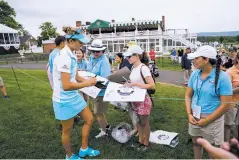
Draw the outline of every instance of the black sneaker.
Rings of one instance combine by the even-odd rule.
[[[4,99],[9,99],[9,96],[4,96]]]
[[[112,131],[111,126],[112,125],[107,125],[106,128],[106,134],[109,135],[110,135]]]

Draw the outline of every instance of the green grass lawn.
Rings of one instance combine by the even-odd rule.
[[[7,70],[0,69],[0,76],[4,79],[10,99],[6,100],[0,98],[0,154],[0,158],[15,159],[57,159],[64,158],[65,154],[61,142],[61,132],[56,129],[56,124],[60,124],[54,118],[51,98],[52,92],[49,86],[43,83],[25,75],[17,70],[16,72],[22,91],[20,92],[17,86],[12,70],[5,69]],[[144,153],[140,153],[130,148],[131,142],[137,138],[133,137],[127,144],[120,144],[111,138],[107,138],[95,139],[94,136],[99,133],[99,127],[95,120],[95,122],[90,135],[90,144],[91,146],[100,150],[101,154],[99,158],[104,159],[131,159],[136,158],[153,159],[162,159],[164,158],[179,159],[193,158],[192,144],[187,142],[189,137],[187,130],[187,117],[184,105],[184,101],[180,100],[160,99],[161,98],[184,98],[185,88],[181,87],[175,87],[157,84],[157,98],[154,98],[155,102],[150,119],[151,123],[151,131],[162,130],[176,132],[180,134],[180,142],[176,149],[161,145],[151,144],[151,149]],[[122,122],[126,122],[130,123],[130,119],[127,113],[114,109],[111,105],[107,116],[109,124],[116,125]],[[73,129],[72,136],[72,143],[73,151],[77,152],[80,147],[82,122]],[[29,74],[38,78],[45,82],[48,82],[46,74],[44,71],[36,70],[24,70]]]
[[[157,66],[158,64],[159,69],[164,70],[180,71],[183,71],[181,67],[181,64],[177,63],[174,65],[172,63],[171,59],[170,59],[167,57],[163,57],[162,59],[162,57],[158,60],[157,61]]]

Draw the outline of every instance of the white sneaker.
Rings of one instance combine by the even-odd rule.
[[[96,138],[100,138],[104,136],[107,136],[106,131],[105,133],[102,129],[101,132],[96,136],[94,137]]]

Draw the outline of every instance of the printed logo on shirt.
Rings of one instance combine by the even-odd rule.
[[[214,80],[210,80],[209,83],[214,84],[215,84],[215,81]]]
[[[68,70],[70,68],[66,65],[65,65],[61,67],[63,68],[61,69],[65,69]]]

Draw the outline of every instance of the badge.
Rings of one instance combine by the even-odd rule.
[[[200,119],[201,113],[201,107],[197,105],[196,106],[192,108],[193,112],[193,116],[197,119]]]

